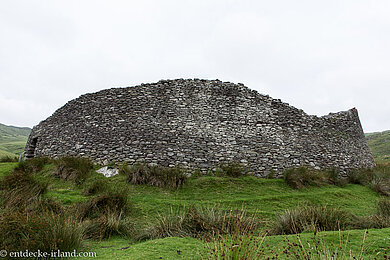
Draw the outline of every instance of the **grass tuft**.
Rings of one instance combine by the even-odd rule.
[[[76,215],[82,220],[86,221],[86,227],[85,234],[87,238],[95,239],[99,240],[109,238],[113,235],[128,236],[132,233],[133,225],[126,219],[126,215],[130,210],[126,191],[109,191],[89,200],[87,202],[76,204],[73,209],[75,215]]]
[[[42,182],[35,180],[31,174],[17,170],[5,176],[0,182],[0,187],[2,192],[2,196],[5,198],[3,207],[8,208],[15,208],[24,207],[28,205],[32,204],[40,198],[46,191],[48,186],[48,182]]]
[[[222,164],[217,170],[216,175],[219,176],[223,176],[237,178],[243,176],[246,172],[246,171],[245,167],[241,164],[237,162],[232,162],[230,163]]]
[[[190,237],[207,239],[219,234],[229,234],[235,232],[245,233],[247,231],[254,231],[259,225],[255,218],[249,217],[245,211],[233,211],[231,210],[227,211],[219,210],[214,207],[198,207],[192,206],[185,209],[174,211],[172,208],[167,215],[159,215],[156,220],[156,224],[145,230],[137,237],[138,240],[162,238],[167,237]]]
[[[124,164],[120,167],[120,173],[127,175],[127,181],[132,184],[139,185],[145,184],[151,186],[153,186],[178,189],[185,184],[187,177],[183,169],[177,167],[173,168],[170,167],[152,166],[138,163],[131,166]]]
[[[38,158],[34,158],[27,160],[20,161],[14,171],[19,171],[27,173],[36,173],[42,170],[45,165],[50,162],[50,159],[47,157],[36,157]]]
[[[315,206],[311,205],[297,208],[291,210],[287,209],[283,214],[277,215],[276,219],[273,224],[273,227],[271,231],[272,234],[276,235],[297,234],[306,231],[329,231],[343,229],[350,224],[350,213],[347,212],[338,208],[333,208],[323,205]]]
[[[80,184],[84,182],[93,168],[93,163],[90,159],[78,157],[66,156],[67,157],[62,157],[54,161],[55,165],[55,169],[52,173],[52,175],[60,178],[66,180],[73,180],[76,184]]]
[[[49,252],[53,250],[70,251],[81,248],[83,236],[83,226],[79,220],[69,215],[55,213],[46,211],[33,214],[22,211],[8,211],[0,214],[0,232],[4,238],[0,240],[0,247],[8,251],[22,251],[27,249],[32,252],[38,250]]]
[[[94,195],[102,193],[107,191],[109,187],[106,181],[102,179],[98,179],[96,180],[95,180],[83,190],[83,194],[86,195]]]
[[[297,168],[291,168],[284,171],[284,179],[287,185],[291,187],[296,189],[300,189],[304,188],[308,186],[321,186],[331,184],[335,181],[335,175],[334,171],[329,172],[327,171],[321,171],[306,167],[302,166]]]

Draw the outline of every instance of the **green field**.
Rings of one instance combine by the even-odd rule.
[[[31,130],[30,128],[22,127],[7,126],[2,124],[0,124],[0,157],[9,156],[13,156],[18,155],[24,151],[24,148],[27,141],[28,135],[30,134]]]
[[[69,208],[74,203],[86,201],[92,197],[83,195],[83,190],[96,180],[103,180],[111,189],[120,190],[126,190],[129,201],[133,207],[129,217],[139,230],[154,224],[158,215],[165,215],[172,209],[180,209],[189,205],[212,206],[222,209],[247,209],[250,214],[254,214],[263,223],[260,232],[269,228],[276,214],[280,214],[286,209],[293,209],[306,203],[322,204],[347,210],[352,213],[359,216],[368,216],[376,213],[376,203],[382,197],[368,187],[354,184],[349,184],[344,187],[331,185],[320,187],[311,187],[299,190],[292,189],[282,179],[261,179],[249,176],[237,178],[208,176],[190,178],[186,184],[178,190],[141,185],[131,185],[125,181],[125,176],[119,175],[107,179],[94,171],[89,176],[83,185],[79,185],[50,176],[54,166],[50,164],[45,166],[41,172],[34,174],[35,179],[49,182],[48,191],[45,196],[54,199]],[[99,240],[84,240],[82,251],[96,252],[99,259],[201,259],[202,255],[207,259],[206,254],[205,244],[202,240],[188,237],[170,237],[139,242],[126,238],[114,236],[109,239]],[[336,231],[319,232],[319,236],[331,247],[336,247],[340,242],[340,237],[347,242],[346,246],[355,253],[360,251],[364,235],[364,230],[348,230],[340,233]],[[383,250],[390,245],[390,228],[383,229],[370,229],[363,245],[368,248],[369,255],[374,256],[378,251],[383,260]],[[264,251],[265,257],[279,255],[281,259],[286,259],[282,252],[284,247],[288,246],[287,238],[291,241],[298,241],[296,235],[280,235],[278,236],[266,236],[264,242]],[[11,171],[18,163],[0,163],[0,178]],[[301,243],[308,244],[314,235],[309,232],[300,234]]]

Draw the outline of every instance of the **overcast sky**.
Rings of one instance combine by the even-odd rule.
[[[248,87],[288,103],[310,114],[321,115],[357,107],[365,133],[390,129],[390,1],[386,0],[284,1],[206,0],[104,1],[90,0],[36,1],[0,0],[0,123],[32,127],[49,116],[68,101],[83,94],[117,86],[132,86],[142,83],[155,82],[161,79],[188,78],[201,78],[244,83]]]

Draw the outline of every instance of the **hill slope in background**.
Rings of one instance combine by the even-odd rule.
[[[0,123],[0,157],[5,156],[10,156],[19,154],[23,151],[29,135],[31,131],[31,129],[27,127],[22,127],[8,126]]]
[[[377,162],[390,162],[390,130],[387,130],[387,131],[371,133],[367,133],[366,136],[367,141],[370,148]]]

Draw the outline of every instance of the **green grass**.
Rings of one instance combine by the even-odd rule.
[[[157,214],[166,214],[170,208],[176,208],[188,205],[217,205],[225,209],[245,207],[249,213],[255,213],[266,221],[271,221],[277,213],[283,212],[287,208],[293,208],[308,202],[316,204],[321,203],[331,206],[343,208],[361,216],[374,214],[376,209],[374,202],[380,198],[378,194],[368,187],[350,184],[345,187],[340,187],[331,185],[322,187],[311,187],[301,190],[296,190],[289,187],[280,179],[262,179],[248,176],[240,178],[219,177],[207,176],[199,178],[191,178],[181,189],[173,190],[143,185],[133,185],[126,183],[126,176],[118,175],[107,179],[95,172],[80,186],[75,185],[70,182],[53,177],[48,173],[54,166],[50,165],[45,167],[40,177],[49,181],[48,196],[57,199],[67,205],[86,200],[87,196],[83,195],[83,189],[97,179],[105,180],[109,187],[116,189],[126,189],[128,193],[128,198],[133,202],[136,213],[134,217],[143,225],[153,221]],[[7,171],[17,164],[0,164],[0,173],[3,166]]]
[[[15,157],[16,155],[16,154],[3,150],[0,149],[0,158],[9,157]]]
[[[201,240],[190,238],[183,238],[170,237],[166,238],[146,241],[141,243],[132,243],[125,239],[119,238],[113,238],[107,241],[93,242],[89,242],[84,250],[96,252],[97,258],[100,259],[137,259],[141,260],[146,259],[200,259],[200,255],[198,255],[198,251],[203,249],[203,244]]]
[[[194,259],[201,259],[201,256],[208,256],[202,241],[192,238],[182,238],[170,237],[167,238],[151,240],[139,243],[133,243],[128,240],[120,238],[113,238],[109,240],[96,242],[88,242],[84,250],[96,252],[99,259]],[[319,236],[329,247],[334,248],[338,247],[340,243],[340,234],[341,240],[346,241],[346,246],[356,254],[360,252],[365,230],[351,230],[340,232],[320,232]],[[365,258],[372,257],[379,253],[379,259],[383,259],[383,249],[390,246],[390,228],[385,229],[372,229],[368,231],[364,245],[369,253]],[[291,242],[299,243],[296,235],[285,235],[283,236],[267,236],[264,241],[265,258],[278,254],[282,259],[286,259],[286,255],[283,254],[283,247],[288,247],[287,239]],[[309,243],[313,242],[313,234],[309,233],[305,233],[298,236],[305,246]]]
[[[263,231],[275,219],[275,215],[281,213],[286,209],[291,209],[307,203],[317,204],[321,203],[333,207],[338,207],[360,216],[367,216],[376,213],[376,203],[382,197],[368,187],[355,184],[349,184],[344,187],[330,185],[319,187],[310,187],[299,190],[289,187],[282,179],[262,179],[249,176],[237,178],[208,176],[196,178],[191,178],[179,189],[168,189],[145,185],[134,185],[127,183],[125,175],[118,175],[110,178],[106,178],[93,171],[87,178],[84,183],[78,185],[73,182],[54,177],[51,173],[55,169],[55,164],[48,164],[38,173],[33,175],[37,180],[49,182],[45,196],[53,199],[68,207],[79,202],[87,201],[97,195],[84,195],[84,190],[98,180],[106,183],[108,188],[112,190],[126,190],[128,198],[132,205],[130,219],[139,228],[143,228],[155,223],[158,214],[167,214],[171,208],[176,209],[185,206],[216,206],[221,209],[239,209],[243,207],[251,214],[256,214],[263,224]],[[177,238],[173,237],[146,241],[138,243],[131,240],[117,237],[113,237],[109,240],[95,241],[87,240],[82,251],[96,251],[99,259],[122,259],[126,258],[135,259],[176,259],[180,258],[189,259],[201,259],[197,252],[204,249],[203,243],[200,239],[188,238]],[[377,249],[390,244],[389,228],[380,230],[369,230],[368,243],[374,243],[373,247]],[[286,245],[285,236],[271,236],[266,238],[266,244],[270,245],[266,251],[268,255],[273,254]],[[348,231],[350,235],[350,245],[357,250],[361,244],[362,230]],[[0,163],[0,177],[9,172],[15,167],[18,163]],[[324,240],[333,243],[337,243],[339,238],[338,232],[323,232]],[[311,233],[300,234],[303,241],[311,238]],[[296,239],[293,234],[289,239]]]
[[[6,142],[0,144],[0,150],[10,152],[8,153],[15,154],[19,154],[23,152],[27,141],[27,137],[20,137],[21,140],[20,141]]]
[[[17,165],[17,163],[0,163],[0,177],[1,177],[8,173],[12,171],[12,169],[16,167]]]

